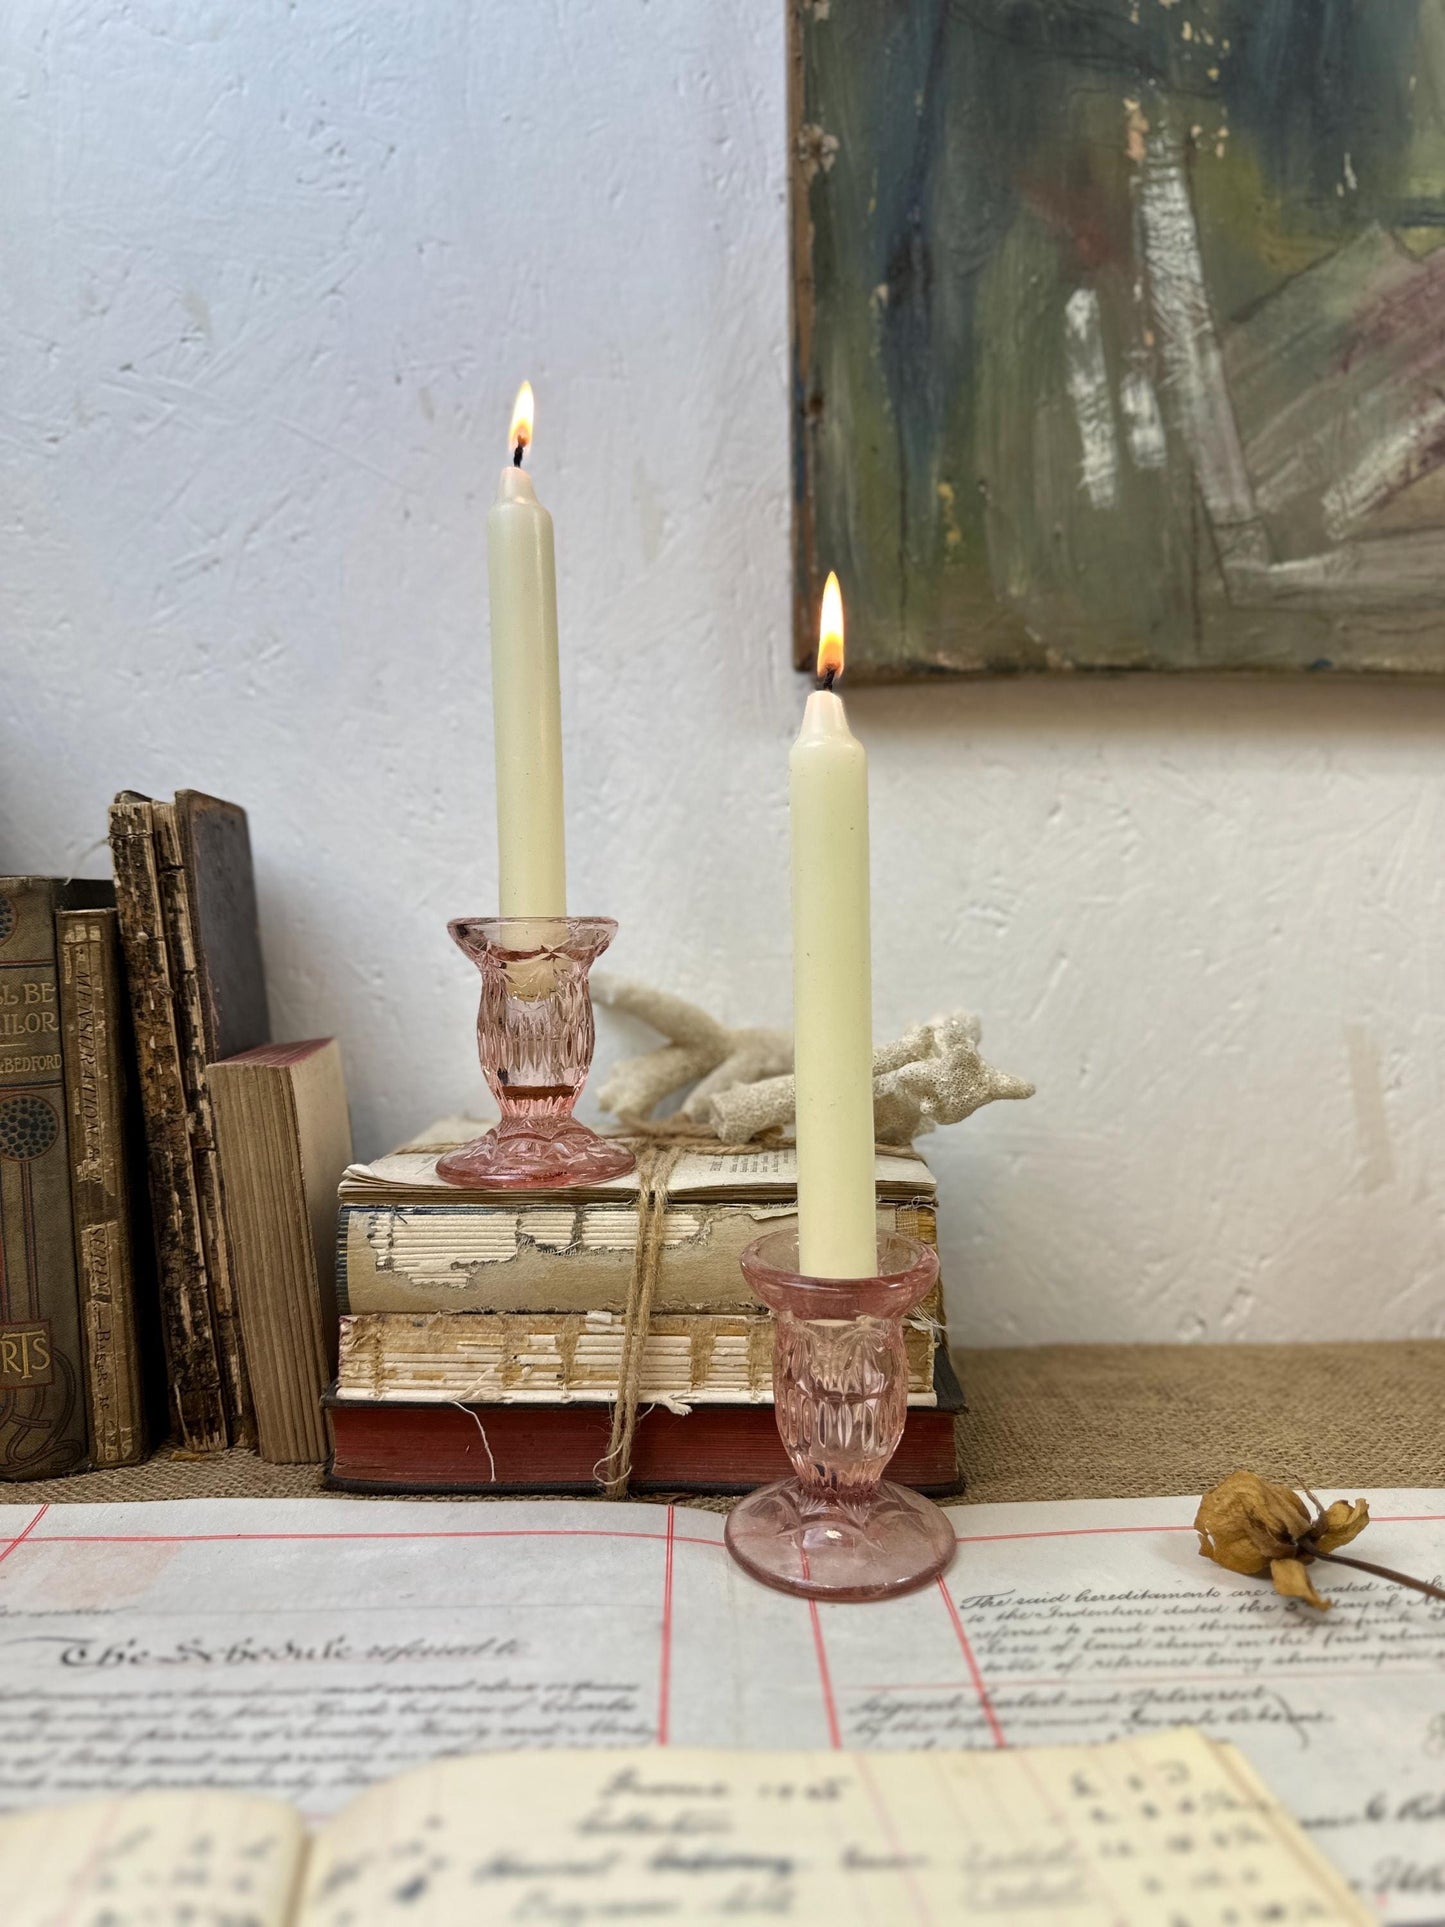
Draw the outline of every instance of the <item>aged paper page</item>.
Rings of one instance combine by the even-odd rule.
[[[440,1200],[454,1199],[455,1190],[435,1174],[438,1154],[488,1130],[496,1121],[456,1118],[441,1121],[405,1147],[366,1163],[356,1162],[346,1167],[342,1182],[344,1199],[383,1198],[391,1192],[434,1194]],[[668,1181],[669,1195],[684,1198],[705,1198],[755,1190],[761,1184],[796,1183],[796,1153],[794,1147],[761,1147],[746,1153],[687,1152]],[[903,1148],[879,1152],[875,1161],[876,1184],[888,1195],[933,1194],[937,1181],[921,1154]],[[635,1200],[640,1185],[635,1171],[583,1188],[587,1194]],[[490,1200],[505,1209],[505,1198]]]
[[[1188,1724],[1234,1742],[1379,1913],[1402,1926],[1445,1918],[1445,1609],[1417,1594],[1338,1568],[1320,1580],[1337,1604],[1323,1616],[1198,1558],[1189,1499],[953,1508],[960,1552],[943,1584],[884,1606],[818,1608],[757,1587],[726,1559],[719,1515],[658,1505],[203,1501],[131,1506],[0,1507],[0,1807],[11,1808],[128,1787],[210,1785],[277,1794],[324,1816],[364,1786],[449,1753],[554,1746],[985,1748],[1096,1741]],[[1428,1577],[1445,1572],[1445,1492],[1374,1493],[1363,1555]]]
[[[1109,1748],[1013,1753],[851,1755],[661,1750],[442,1763],[363,1796],[321,1834],[312,1857],[299,1927],[437,1927],[470,1919],[501,1923],[762,1917],[820,1927],[848,1923],[999,1919],[1024,1927],[1159,1927],[1235,1927],[1272,1922],[1356,1923],[1369,1917],[1258,1785],[1198,1734],[1178,1730]]]
[[[239,1795],[151,1792],[115,1799],[87,1801],[35,1815],[12,1815],[0,1820],[0,1916],[8,1927],[290,1927],[308,1848],[303,1824],[292,1810],[273,1801]]]

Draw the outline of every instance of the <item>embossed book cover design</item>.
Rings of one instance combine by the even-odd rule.
[[[143,1173],[143,1132],[136,1093],[115,909],[64,910],[57,915],[58,989],[70,1145],[71,1191],[92,1463],[99,1467],[139,1462],[164,1422],[164,1396],[149,1212]]]
[[[39,878],[0,878],[0,1477],[20,1480],[74,1471],[85,1462],[87,1438],[57,986],[55,917],[58,907],[103,902],[110,886]]]

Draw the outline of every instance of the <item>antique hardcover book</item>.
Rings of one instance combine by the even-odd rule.
[[[197,1451],[254,1441],[254,1423],[241,1322],[235,1301],[205,1064],[265,1041],[269,1033],[248,829],[244,810],[200,792],[181,790],[170,804],[124,791],[111,807],[111,839],[123,944],[136,1038],[174,1419],[183,1443]]]
[[[445,1927],[468,1923],[779,1918],[810,1927],[1004,1919],[1029,1927],[1216,1927],[1223,1922],[1304,1922],[1345,1927],[1375,1919],[1234,1747],[1181,1727],[1090,1746],[995,1750],[849,1753],[597,1748],[447,1757],[366,1790],[312,1834],[293,1807],[260,1794],[155,1790],[0,1819],[0,1879],[9,1927],[53,1927],[72,1921],[127,1927],[189,1921],[257,1927]]]
[[[328,1481],[341,1490],[425,1493],[597,1492],[597,1469],[609,1446],[610,1405],[586,1400],[497,1403],[339,1397],[333,1390],[325,1399],[333,1444]],[[635,1492],[740,1492],[788,1474],[772,1405],[650,1400],[640,1411],[632,1448],[631,1489]],[[889,1467],[889,1476],[939,1498],[960,1492],[954,1425],[964,1399],[943,1346],[934,1352],[932,1394],[926,1401],[911,1397],[901,1443]]]
[[[376,1313],[345,1316],[341,1321],[336,1397],[340,1400],[538,1404],[611,1401],[618,1395],[625,1321],[607,1310],[587,1313]],[[681,1412],[697,1404],[771,1404],[775,1325],[771,1313],[757,1306],[750,1312],[653,1315],[644,1344],[640,1397]],[[932,1404],[935,1328],[931,1319],[915,1315],[905,1325],[910,1403]]]
[[[180,864],[186,883],[186,907],[196,974],[196,990],[206,1062],[231,1057],[269,1040],[270,1028],[248,820],[243,808],[194,790],[177,791],[172,813]]]
[[[320,1400],[334,1369],[336,1326],[333,1267],[336,1186],[352,1155],[348,1111],[339,1046],[333,1038],[289,1044],[266,1044],[206,1067],[230,1244],[231,1274],[242,1321],[262,1457],[275,1462],[319,1462],[326,1457],[326,1435]]]
[[[135,1090],[116,909],[63,910],[57,915],[59,1004],[69,1140],[71,1198],[78,1274],[91,1461],[97,1468],[135,1463],[146,1456],[154,1431],[164,1424],[164,1388],[148,1201],[145,1192],[142,1127]]]
[[[390,1156],[349,1168],[340,1188],[338,1295],[342,1312],[621,1312],[626,1304],[638,1244],[638,1179],[632,1174],[572,1192],[500,1193],[460,1191],[435,1176],[436,1155],[485,1127],[473,1120],[448,1118]],[[739,1155],[701,1149],[683,1156],[669,1182],[654,1313],[755,1312],[758,1306],[741,1275],[738,1260],[748,1242],[796,1216],[796,1160],[791,1148],[761,1148]],[[935,1179],[921,1155],[901,1150],[877,1159],[879,1226],[936,1242]],[[921,1308],[941,1320],[941,1301],[935,1294]]]
[[[154,802],[152,814],[201,1230],[218,1361],[232,1444],[254,1443],[255,1425],[242,1325],[236,1299],[206,1065],[262,1044],[270,1037],[247,818],[242,808],[196,791],[181,790],[173,803]]]
[[[172,1424],[182,1446],[200,1452],[225,1449],[231,1438],[211,1306],[177,1008],[155,838],[152,800],[136,793],[122,792],[110,807],[110,838],[123,953],[136,1046]]]
[[[0,877],[0,1479],[36,1479],[78,1470],[87,1460],[87,1430],[83,1351],[70,1191],[69,1153],[58,994],[56,912],[68,907],[101,906],[112,899],[109,883]]]
[[[569,1192],[499,1193],[455,1189],[435,1176],[438,1153],[484,1128],[472,1119],[445,1119],[387,1157],[348,1168],[339,1190],[338,1296],[343,1314],[339,1379],[326,1401],[333,1441],[332,1484],[361,1491],[594,1490],[596,1466],[606,1450],[639,1235],[639,1183],[635,1173]],[[670,1177],[663,1212],[662,1259],[643,1358],[642,1412],[632,1452],[634,1490],[744,1490],[788,1471],[772,1412],[772,1320],[743,1281],[738,1258],[749,1241],[796,1217],[796,1157],[789,1146],[734,1154],[700,1147],[683,1155]],[[943,1344],[942,1292],[934,1290],[909,1325],[910,1411],[893,1476],[935,1493],[958,1491],[953,1417],[963,1403]],[[935,1180],[921,1156],[903,1150],[877,1158],[879,1226],[935,1242]]]

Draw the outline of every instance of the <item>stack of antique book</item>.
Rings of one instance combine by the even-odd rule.
[[[267,1458],[321,1460],[326,1447],[319,1400],[334,1363],[334,1314],[327,1325],[337,1179],[351,1157],[345,1093],[335,1042],[271,1045],[246,812],[234,804],[184,789],[169,803],[124,791],[109,813],[115,883],[34,876],[0,877],[0,1479],[26,1479],[137,1462],[167,1434],[190,1453],[256,1443]]]
[[[350,1490],[594,1490],[619,1389],[626,1314],[639,1239],[639,1182],[635,1174],[569,1192],[459,1191],[436,1177],[436,1156],[481,1129],[473,1120],[451,1118],[374,1163],[350,1166],[341,1184],[338,1252],[339,1372],[327,1401],[334,1444],[332,1483]],[[631,1483],[635,1490],[741,1489],[787,1471],[772,1412],[772,1316],[750,1294],[738,1264],[745,1244],[796,1214],[796,1162],[787,1148],[737,1154],[700,1148],[684,1155],[671,1175],[663,1212],[661,1257],[643,1354]],[[962,1401],[946,1355],[941,1294],[936,1291],[912,1319],[906,1337],[910,1369],[909,1417],[892,1475],[929,1492],[957,1490],[952,1420]],[[902,1151],[877,1159],[879,1226],[935,1242],[935,1181],[922,1157]]]
[[[166,803],[125,791],[111,806],[110,837],[115,883],[22,877],[0,880],[0,1003],[8,1012],[0,1039],[4,1118],[32,1127],[22,1167],[8,1184],[0,1172],[0,1233],[10,1279],[20,1269],[24,1287],[0,1287],[0,1379],[12,1397],[0,1424],[0,1472],[11,1478],[134,1462],[168,1426],[188,1449],[206,1451],[255,1439],[254,1414],[230,1260],[205,1065],[269,1035],[246,817],[237,807],[188,790]]]

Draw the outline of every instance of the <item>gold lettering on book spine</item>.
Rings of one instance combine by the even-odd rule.
[[[0,1010],[0,1045],[9,1046],[13,1041],[27,1043],[39,1036],[57,1034],[59,1027],[57,1014],[54,1008],[29,1008]],[[52,990],[54,986],[42,986]]]
[[[99,927],[88,924],[65,929],[61,960],[66,987],[73,992],[74,1030],[76,1071],[70,1113],[74,1178],[81,1183],[106,1183],[98,1026],[102,1018],[97,995],[98,955],[101,937]]]
[[[84,1226],[81,1234],[80,1255],[85,1286],[83,1302],[84,1330],[89,1376],[90,1411],[95,1456],[103,1463],[123,1462],[134,1448],[134,1429],[124,1416],[119,1379],[116,1326],[124,1261],[117,1222],[113,1219]]]
[[[130,1221],[120,1138],[121,1068],[111,1045],[119,983],[114,975],[109,920],[67,917],[61,919],[61,1009],[72,1164],[72,1193],[92,1457],[101,1466],[130,1462],[142,1450],[139,1369],[131,1301]]]
[[[13,1390],[54,1384],[55,1375],[49,1321],[38,1321],[28,1324],[11,1324],[0,1326],[0,1389]]]

